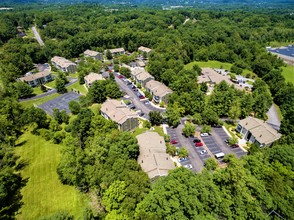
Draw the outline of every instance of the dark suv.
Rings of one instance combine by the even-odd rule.
[[[192,141],[195,143],[201,142],[201,140],[197,138],[196,138]]]

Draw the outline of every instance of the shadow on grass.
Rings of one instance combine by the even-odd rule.
[[[23,170],[25,167],[29,165],[29,161],[27,160],[20,159],[17,164],[15,168],[17,171]]]
[[[19,147],[22,146],[27,143],[27,140],[25,140],[15,145],[15,147]]]

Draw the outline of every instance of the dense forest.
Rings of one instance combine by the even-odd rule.
[[[98,198],[97,209],[86,209],[84,219],[263,219],[277,219],[277,213],[286,219],[293,219],[294,136],[294,85],[285,81],[282,71],[283,62],[267,52],[265,48],[271,41],[284,42],[293,42],[294,30],[294,16],[283,10],[261,11],[216,11],[187,9],[166,11],[150,9],[127,9],[110,12],[100,6],[90,5],[78,5],[40,9],[34,8],[0,13],[0,173],[0,219],[13,219],[22,204],[20,190],[27,182],[20,175],[21,164],[14,154],[14,147],[21,134],[28,131],[49,141],[63,145],[62,156],[56,172],[63,184],[72,185],[85,194],[91,192]],[[15,80],[33,68],[33,64],[48,62],[55,55],[62,56],[72,60],[78,59],[87,48],[102,52],[106,49],[121,47],[132,53],[141,45],[154,49],[154,53],[150,55],[147,69],[155,78],[170,87],[173,91],[165,116],[171,126],[176,126],[182,116],[190,116],[196,124],[212,125],[217,124],[222,116],[234,120],[252,115],[266,120],[266,112],[273,102],[279,105],[283,115],[283,119],[280,131],[283,135],[282,139],[271,148],[261,149],[252,148],[248,155],[239,160],[230,155],[225,158],[228,167],[220,169],[208,166],[200,173],[195,174],[185,168],[177,168],[166,177],[159,178],[155,183],[151,183],[136,161],[139,151],[136,139],[128,132],[119,132],[114,124],[88,108],[93,103],[102,103],[107,97],[120,98],[117,87],[112,78],[102,83],[96,83],[85,98],[78,103],[72,103],[71,111],[74,116],[71,121],[66,113],[57,111],[50,117],[41,109],[33,107],[23,107],[18,101],[26,87]],[[189,62],[215,60],[234,64],[231,71],[243,74],[245,69],[255,73],[249,75],[256,78],[253,91],[249,93],[235,89],[224,82],[217,85],[210,96],[205,96],[206,86],[197,83],[197,77],[201,71],[196,64],[191,71],[184,68]],[[41,48],[35,39],[17,37],[17,25],[27,30],[36,23],[45,45]],[[57,213],[43,219],[73,219],[72,213]],[[101,62],[94,65],[90,63],[79,66],[78,75],[85,75],[84,68],[102,67]]]

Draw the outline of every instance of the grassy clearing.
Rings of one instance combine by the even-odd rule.
[[[190,70],[194,67],[192,66],[196,64],[200,67],[203,68],[207,67],[214,68],[220,68],[228,70],[230,70],[230,69],[232,65],[231,63],[222,62],[218,61],[211,60],[206,62],[201,62],[195,61],[190,63],[186,65],[185,64],[185,69]],[[252,73],[252,71],[246,69],[244,70],[243,71],[243,75],[248,73]]]
[[[141,134],[149,130],[150,132],[150,129],[146,128],[136,128],[133,133],[132,133],[135,138],[136,136]],[[160,136],[164,136],[164,133],[162,127],[158,126],[154,126],[154,130],[151,130],[151,132],[157,132]]]
[[[79,82],[75,82],[75,83],[71,85],[68,87],[67,86],[68,91],[71,91],[72,89],[77,90],[81,93],[79,94],[86,95],[88,91],[86,89],[84,85],[80,85]]]
[[[42,216],[51,214],[61,210],[67,211],[68,212],[75,216],[75,219],[82,219],[82,213],[84,209],[88,204],[88,202],[85,195],[83,195],[72,186],[63,185],[59,180],[56,172],[56,168],[60,158],[60,150],[61,146],[46,141],[42,138],[32,135],[29,131],[19,138],[19,143],[24,143],[23,145],[16,148],[16,154],[20,156],[20,159],[28,163],[28,164],[21,172],[24,178],[28,178],[28,181],[26,185],[22,190],[23,199],[22,200],[24,204],[19,215],[18,214],[17,219],[36,219]]]
[[[100,109],[101,109],[101,104],[100,104],[94,103],[96,104],[93,104],[88,108],[92,110],[94,114],[98,114]]]
[[[43,94],[43,91],[42,91],[40,86],[36,87],[34,87],[33,90],[33,94],[37,95],[42,94]]]
[[[55,93],[54,94],[41,98],[36,99],[23,102],[20,103],[22,106],[27,107],[33,106],[35,103],[35,105],[39,105],[46,102],[56,98],[60,96],[62,94]]]
[[[287,82],[291,82],[294,83],[294,66],[288,65],[286,67],[282,67],[283,72],[282,73],[282,74],[285,78]]]
[[[52,81],[45,84],[45,85],[52,88],[55,88],[55,80]]]

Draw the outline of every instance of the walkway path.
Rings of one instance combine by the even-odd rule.
[[[40,45],[40,46],[44,46],[44,43],[41,38],[36,28],[36,26],[34,26],[33,28],[32,26],[32,30],[33,32],[35,37]]]

